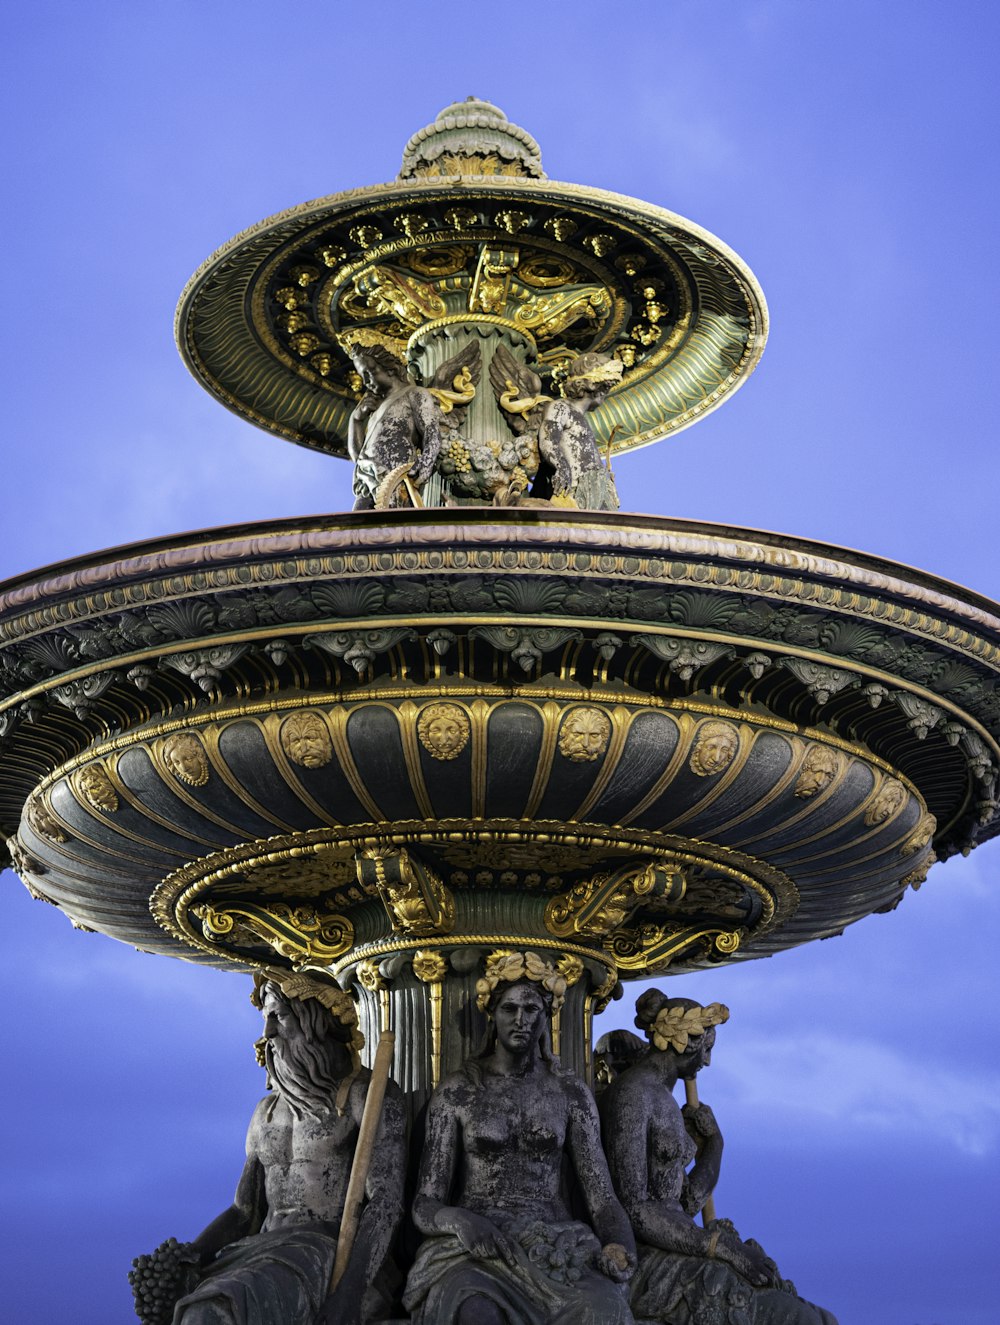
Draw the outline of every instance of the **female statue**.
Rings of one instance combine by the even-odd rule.
[[[833,1315],[798,1298],[791,1283],[780,1279],[775,1265],[754,1240],[742,1241],[728,1220],[714,1220],[704,1229],[693,1222],[717,1184],[724,1140],[708,1106],[678,1108],[671,1091],[679,1078],[689,1080],[710,1062],[716,1026],[728,1019],[728,1010],[717,1002],[706,1006],[651,989],[638,998],[635,1023],[650,1039],[648,1054],[611,1081],[600,1101],[609,1166],[617,1190],[639,1241],[639,1267],[631,1286],[631,1306],[640,1325],[790,1325],[837,1325]]]
[[[625,1214],[614,1193],[600,1140],[596,1106],[586,1085],[552,1058],[549,1033],[551,1014],[561,1005],[567,983],[559,971],[533,953],[494,952],[488,960],[485,978],[478,982],[479,1005],[492,1020],[486,1049],[439,1085],[431,1102],[413,1220],[425,1237],[408,1279],[404,1302],[416,1325],[631,1325],[624,1285],[635,1265],[634,1240]],[[589,1225],[572,1219],[561,1186],[564,1161],[570,1160]]]

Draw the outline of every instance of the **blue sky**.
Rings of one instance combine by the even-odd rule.
[[[121,542],[205,526],[348,508],[348,467],[266,436],[222,410],[188,378],[172,345],[172,310],[186,278],[211,250],[257,219],[301,200],[395,176],[404,141],[450,101],[472,94],[493,100],[540,141],[548,174],[643,197],[694,219],[731,244],[755,270],[771,305],[772,335],[760,369],[733,401],[676,439],[623,458],[616,466],[624,509],[780,530],[882,554],[1000,597],[993,533],[1000,466],[995,369],[998,9],[987,2],[882,4],[857,0],[668,0],[622,7],[590,2],[354,6],[222,1],[37,3],[7,9],[0,111],[8,133],[3,338],[5,495],[0,577]],[[677,991],[732,1007],[703,1089],[728,1137],[718,1208],[763,1242],[806,1294],[838,1311],[842,1325],[982,1325],[994,1319],[995,1192],[1000,1178],[1000,1068],[994,946],[1000,914],[999,846],[944,864],[890,916],[874,916],[836,940],[675,984]],[[251,1054],[256,1022],[242,980],[135,953],[34,904],[9,872],[0,886],[8,996],[8,1056],[0,1303],[17,1325],[113,1325],[133,1319],[124,1275],[131,1257],[171,1234],[190,1237],[228,1200],[240,1166],[244,1126],[263,1081]],[[630,997],[606,1014],[606,1026],[630,1023]]]

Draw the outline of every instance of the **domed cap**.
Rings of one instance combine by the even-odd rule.
[[[499,175],[544,178],[538,144],[525,130],[510,122],[499,108],[485,101],[471,97],[444,108],[432,124],[412,135],[404,150],[399,179],[470,175],[481,176]]]

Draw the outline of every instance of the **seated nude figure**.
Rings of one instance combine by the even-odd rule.
[[[360,1039],[352,998],[329,979],[275,971],[269,978],[257,978],[253,999],[264,1015],[264,1034],[257,1055],[266,1067],[271,1092],[260,1101],[252,1117],[246,1141],[247,1161],[232,1204],[183,1250],[186,1258],[200,1263],[197,1285],[174,1305],[173,1325],[355,1325],[367,1318],[366,1294],[384,1263],[402,1214],[405,1155],[405,1125],[400,1091],[389,1082],[366,1186],[367,1198],[347,1269],[333,1295],[329,1290],[347,1187],[371,1073],[359,1066],[356,1051]]]
[[[613,1079],[600,1099],[607,1157],[615,1186],[635,1230],[639,1246],[639,1267],[631,1285],[631,1306],[640,1325],[837,1325],[833,1315],[801,1299],[754,1240],[742,1241],[728,1220],[717,1220],[702,1228],[693,1221],[718,1183],[723,1138],[708,1106],[679,1108],[671,1092],[678,1079],[691,1079],[710,1062],[716,1025],[728,1019],[728,1010],[720,1004],[700,1005],[688,999],[668,998],[658,990],[649,990],[637,1000],[635,1023],[652,1042],[646,1055]]]
[[[551,1011],[561,1004],[566,985],[558,970],[533,953],[494,952],[488,960],[485,979],[479,981],[479,1002],[492,1021],[487,1049],[442,1083],[431,1099],[414,1215],[417,1228],[426,1235],[408,1279],[404,1301],[415,1325],[631,1325],[624,1286],[635,1265],[634,1240],[625,1214],[614,1193],[600,1142],[598,1117],[592,1095],[581,1080],[557,1064],[549,1048]],[[565,1160],[570,1161],[589,1224],[574,1221],[566,1206],[561,1181]]]

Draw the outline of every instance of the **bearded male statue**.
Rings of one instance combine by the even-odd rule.
[[[232,1203],[191,1244],[166,1243],[151,1256],[138,1258],[131,1276],[138,1314],[144,1321],[191,1325],[363,1325],[379,1307],[378,1282],[402,1214],[405,1161],[405,1123],[401,1093],[389,1081],[366,1183],[366,1198],[348,1266],[334,1293],[330,1286],[352,1163],[370,1080],[356,1053],[362,1041],[352,997],[324,977],[273,971],[256,978],[252,1000],[264,1015],[264,1036],[257,1044],[258,1060],[267,1070],[270,1093],[257,1104],[246,1138],[247,1160]]]

